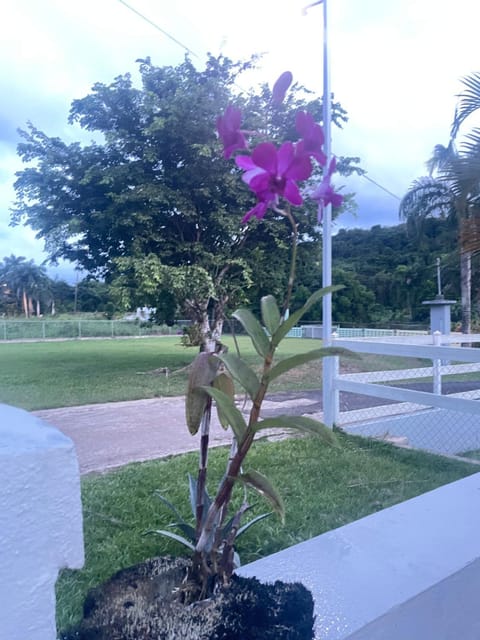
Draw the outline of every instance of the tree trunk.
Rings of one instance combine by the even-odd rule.
[[[461,252],[460,261],[461,291],[462,328],[462,333],[467,334],[471,332],[471,251]]]
[[[38,298],[36,301],[36,316],[40,318],[41,312],[40,300]]]
[[[22,306],[24,314],[26,318],[29,318],[29,309],[27,296],[26,291],[24,288],[22,291]]]

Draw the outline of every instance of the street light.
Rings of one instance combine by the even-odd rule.
[[[318,0],[305,7],[304,14],[311,7],[321,4],[323,9],[323,106],[324,152],[326,156],[326,164],[324,170],[324,174],[328,171],[331,159],[331,99],[329,45],[328,34],[328,0]],[[322,224],[322,287],[329,287],[332,283],[332,212],[331,203],[323,207]],[[331,401],[334,396],[333,381],[335,370],[335,361],[333,357],[323,358],[323,395],[324,421],[327,426],[333,426],[335,418],[335,403]],[[332,337],[332,296],[330,292],[322,298],[322,337],[324,346],[330,346]]]

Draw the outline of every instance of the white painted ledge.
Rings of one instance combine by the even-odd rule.
[[[477,640],[480,636],[479,596],[480,592],[480,473],[417,497],[240,568],[240,574],[268,581],[281,580],[302,582],[314,593],[317,637],[324,640]]]
[[[65,567],[80,568],[84,563],[82,517],[78,465],[72,441],[60,432],[25,411],[0,404],[0,640],[52,640],[56,639],[55,614],[55,584],[59,570]]]

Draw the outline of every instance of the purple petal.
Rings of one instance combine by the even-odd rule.
[[[301,205],[303,201],[302,197],[298,188],[296,184],[293,180],[288,180],[285,187],[283,195],[287,201],[288,200],[291,204],[296,205]]]
[[[250,189],[259,195],[260,194],[270,192],[269,183],[270,185],[270,174],[269,174],[262,170],[258,169],[259,173],[253,176],[248,184],[249,184]]]
[[[262,219],[265,215],[268,208],[268,203],[262,202],[258,202],[252,209],[248,211],[242,219],[242,223],[245,223],[249,221],[251,217],[257,217],[257,219]]]
[[[295,156],[292,161],[290,166],[284,175],[290,179],[303,181],[309,178],[312,172],[312,165],[310,159],[308,155],[303,155],[299,156]]]
[[[275,83],[272,90],[272,102],[278,104],[282,103],[285,97],[287,91],[293,81],[293,77],[291,71],[287,71],[282,73]]]
[[[277,154],[277,169],[278,175],[282,176],[286,175],[294,158],[294,145],[290,142],[284,142],[280,147]]]
[[[236,156],[235,161],[238,167],[239,167],[246,170],[257,168],[251,157],[252,156],[238,155],[240,156]]]
[[[273,175],[277,175],[277,151],[273,143],[265,142],[266,143],[261,143],[253,150],[252,155],[253,162],[258,166]]]
[[[315,122],[311,114],[303,111],[299,111],[296,115],[296,124],[295,122],[296,129],[303,137],[307,137],[314,126]]]
[[[267,176],[267,181],[268,179],[268,175],[270,174],[266,174],[263,170],[258,167],[254,167],[253,169],[246,171],[242,177],[242,180],[254,190],[255,190],[251,185],[251,181],[258,176],[262,174]]]

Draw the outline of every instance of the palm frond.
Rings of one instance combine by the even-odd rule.
[[[474,112],[480,108],[480,72],[475,72],[463,78],[462,82],[466,88],[459,95],[459,101],[457,105],[453,123],[452,122],[451,137],[454,138],[457,136],[459,129],[463,122]]]
[[[435,216],[440,217],[446,217],[451,214],[452,204],[452,194],[446,182],[429,176],[419,178],[413,182],[409,190],[400,202],[399,211],[400,219],[407,221],[416,221],[421,222],[427,217]]]

